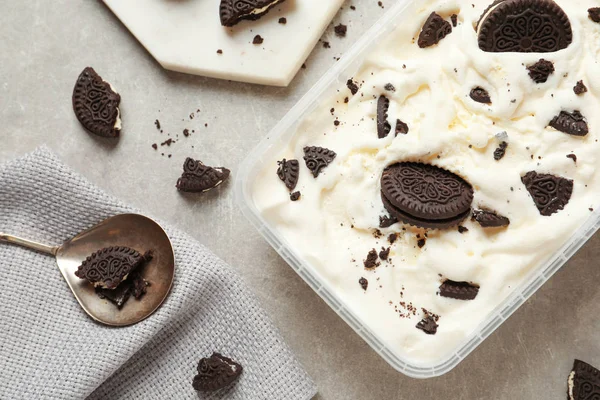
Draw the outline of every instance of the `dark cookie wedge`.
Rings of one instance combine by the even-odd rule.
[[[588,13],[589,19],[593,21],[593,22],[600,23],[600,7],[596,7],[588,9]]]
[[[534,64],[527,66],[527,70],[529,71],[529,75],[532,80],[538,84],[546,82],[551,74],[553,74],[555,70],[554,65],[552,62],[542,59]]]
[[[297,184],[299,178],[299,174],[300,168],[298,160],[293,159],[289,160],[284,159],[278,162],[279,168],[278,166],[277,173],[278,177],[285,183],[286,187],[290,190],[294,190]]]
[[[395,136],[397,136],[399,134],[408,134],[409,130],[409,126],[401,120],[399,119],[397,119],[396,123],[395,132]]]
[[[494,151],[494,159],[497,161],[499,161],[505,156],[507,147],[508,147],[508,143],[503,141],[503,142],[500,143],[498,148]]]
[[[534,171],[530,171],[521,180],[532,197],[541,215],[545,216],[549,216],[563,209],[568,203],[571,197],[573,189],[573,181],[565,178],[548,174],[539,174]]]
[[[424,48],[432,46],[440,42],[445,37],[452,32],[452,25],[447,21],[442,18],[439,14],[432,12],[426,21],[418,38],[418,44],[420,48]]]
[[[216,352],[209,358],[202,358],[199,362],[197,369],[198,374],[193,378],[193,386],[195,390],[205,392],[212,392],[226,387],[233,383],[241,375],[243,368],[240,364]]]
[[[219,11],[220,11],[220,17],[221,25],[229,27],[233,26],[243,20],[256,20],[260,18],[276,5],[280,4],[285,0],[221,0]]]
[[[446,280],[439,288],[439,294],[443,297],[451,298],[461,300],[471,300],[475,299],[478,294],[480,287],[467,282],[458,282],[450,280]]]
[[[509,226],[510,222],[508,218],[487,210],[473,210],[472,219],[479,223],[481,227],[486,228],[493,228],[504,227]]]
[[[417,323],[416,328],[421,330],[427,334],[432,335],[436,334],[438,326],[438,325],[433,317],[429,315],[425,318],[419,322]]]
[[[579,136],[586,136],[589,132],[588,124],[582,114],[577,109],[571,113],[563,111],[557,116],[553,118],[549,125],[550,126],[562,132],[570,135]]]
[[[336,157],[336,153],[328,149],[320,147],[313,146],[309,147],[304,147],[305,154],[304,158],[307,167],[311,172],[316,179],[321,171],[331,163]]]
[[[194,193],[201,192],[205,192],[216,187],[226,180],[230,176],[230,171],[224,167],[215,168],[204,165],[201,161],[188,157],[185,162],[183,167],[184,171],[182,175],[177,181],[176,186],[179,191]]]
[[[575,360],[574,363],[573,368],[568,378],[568,400],[593,400],[600,399],[600,371],[592,366],[580,360]]]
[[[488,91],[480,87],[476,87],[471,90],[470,95],[471,99],[475,101],[476,102],[486,104],[492,104],[491,99]]]
[[[553,0],[498,0],[484,11],[478,23],[478,45],[485,52],[521,52],[525,53],[534,52],[544,53],[555,52],[568,47],[574,39],[569,18],[561,8]]]
[[[86,279],[95,286],[107,289],[114,289],[123,281],[127,279],[128,275],[133,272],[147,260],[144,256],[137,251],[127,247],[121,246],[119,247],[110,247],[99,250],[86,258],[75,272],[75,275],[81,279]]]
[[[452,219],[470,211],[470,206],[473,199],[473,187],[459,176],[447,170],[432,165],[412,162],[401,162],[387,167],[382,174],[381,182],[382,194],[394,208],[401,212],[420,219],[429,220],[439,220]]]
[[[84,128],[93,134],[103,137],[118,137],[121,130],[121,124],[119,106],[121,98],[119,94],[114,91],[109,83],[104,81],[91,67],[86,67],[78,78],[73,91],[72,100],[73,109],[77,118]]]
[[[382,95],[383,96],[379,96],[377,103],[377,132],[379,139],[387,137],[391,130],[391,126],[387,120],[388,116],[388,111],[390,102],[388,98]]]

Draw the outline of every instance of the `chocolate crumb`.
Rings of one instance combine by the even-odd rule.
[[[398,238],[398,234],[396,233],[392,233],[388,236],[388,240],[390,244],[391,244],[395,243]]]
[[[451,19],[453,27],[456,27],[458,23],[458,16],[457,14],[453,14],[452,16],[451,14]]]
[[[340,24],[334,27],[335,34],[339,37],[345,37],[347,32],[347,26],[343,24],[340,23]]]
[[[287,23],[287,19],[285,17],[281,17],[280,19],[279,17],[278,23],[281,24],[285,24]]]
[[[381,260],[388,260],[389,255],[390,251],[390,247],[389,247],[386,249],[382,247],[382,249],[379,253],[379,256]]]
[[[362,277],[359,279],[359,283],[362,288],[362,289],[366,291],[368,287],[368,280],[366,278]]]
[[[549,77],[555,70],[553,62],[544,59],[540,59],[539,61],[534,64],[527,66],[527,70],[529,71],[529,75],[534,82],[539,84],[547,81]]]
[[[340,125],[340,121],[338,120],[334,120],[334,124],[335,126],[339,126]]]
[[[350,9],[355,10],[356,10],[356,8],[353,4],[352,6],[351,4]]]
[[[379,266],[380,264],[378,260],[378,255],[377,250],[373,249],[368,253],[366,260],[364,260],[364,267],[367,269],[373,269]]]
[[[188,137],[190,134],[189,130],[187,128],[183,130],[183,135],[186,137]]]
[[[418,240],[417,244],[419,248],[423,248],[424,247],[426,243],[426,239],[423,238]]]
[[[159,120],[157,118],[154,123],[155,123],[156,128],[159,130],[161,129],[161,125]]]
[[[382,2],[383,1],[378,1],[378,6],[382,8],[384,8],[384,6]]]
[[[302,69],[306,69],[306,65],[304,62],[301,67]]]
[[[327,41],[323,41],[323,47],[327,49],[329,49],[331,47],[329,42]]]
[[[221,49],[219,49],[215,52],[218,54],[223,54],[223,50]]]
[[[347,97],[344,98],[344,103],[348,103],[349,102],[349,98]]]
[[[503,141],[504,142],[501,142],[499,146],[494,152],[494,159],[497,161],[501,160],[505,155],[507,147],[508,147],[508,143]]]
[[[154,143],[153,145],[152,143],[152,148],[155,150],[157,150],[158,147],[156,143]]]
[[[572,159],[576,164],[577,160],[577,156],[574,154],[569,154],[565,157]]]
[[[170,138],[165,141],[161,143],[161,147],[162,146],[166,145],[169,146],[173,143],[173,139]]]
[[[469,231],[468,228],[459,225],[458,228],[458,232],[461,234],[465,233]]]
[[[388,91],[395,91],[395,88],[393,84],[389,83],[387,83],[384,87],[385,90]]]
[[[386,216],[388,215],[384,216],[380,216],[379,219],[379,227],[382,228],[387,228],[393,225],[398,222],[397,218],[390,216]]]
[[[290,194],[290,199],[291,201],[295,201],[299,200],[301,196],[301,192],[299,191],[297,191]]]
[[[586,93],[588,90],[586,86],[581,79],[580,81],[578,81],[576,85],[573,89],[575,94],[578,95],[580,95]]]
[[[409,131],[409,126],[405,123],[399,119],[397,119],[396,124],[395,130],[395,134],[396,136],[399,134],[407,134]]]
[[[347,82],[347,86],[350,91],[352,95],[354,95],[358,92],[359,88],[357,84],[351,79],[350,78]]]
[[[252,43],[256,45],[262,44],[264,41],[264,40],[260,35],[256,35],[253,40]]]
[[[599,23],[600,23],[600,7],[594,7],[596,8],[592,8],[588,9],[589,18],[594,22]]]

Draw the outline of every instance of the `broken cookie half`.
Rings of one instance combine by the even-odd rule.
[[[194,193],[205,192],[216,187],[225,181],[230,176],[230,170],[222,167],[210,167],[205,165],[200,161],[188,157],[183,165],[184,171],[182,175],[177,181],[176,186],[179,191]]]

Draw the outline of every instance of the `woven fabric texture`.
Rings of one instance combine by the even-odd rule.
[[[173,242],[176,259],[176,276],[171,293],[159,310],[145,321],[126,328],[111,328],[95,323],[80,308],[62,277],[52,257],[7,244],[0,245],[0,399],[195,399],[308,400],[314,396],[316,388],[248,289],[237,274],[208,250],[186,234],[162,224]],[[55,245],[115,214],[137,211],[99,190],[60,162],[49,150],[43,149],[0,167],[0,231]],[[210,355],[215,350],[243,364],[244,371],[237,384],[209,395],[195,392],[191,384],[199,358]]]

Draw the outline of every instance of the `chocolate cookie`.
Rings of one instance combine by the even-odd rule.
[[[535,82],[539,84],[544,83],[548,80],[549,76],[554,73],[555,69],[553,63],[544,59],[540,59],[539,61],[531,65],[528,65],[527,68],[530,78]]]
[[[387,167],[382,174],[381,183],[382,198],[384,199],[384,205],[392,215],[402,221],[424,227],[430,224],[445,226],[450,223],[458,223],[468,215],[473,197],[473,188],[464,179],[449,171],[432,165],[412,162],[401,162]]]
[[[96,294],[102,299],[106,299],[113,302],[120,310],[130,297],[132,295],[138,299],[145,294],[150,283],[141,277],[137,270],[133,272],[129,278],[114,289],[105,289],[96,287]]]
[[[392,216],[386,216],[380,216],[379,219],[379,227],[382,228],[387,228],[393,225],[398,222],[397,218],[396,218]]]
[[[229,27],[233,26],[243,20],[256,20],[260,18],[276,5],[280,4],[285,0],[221,0],[219,11],[220,11],[220,17],[221,25]]]
[[[86,258],[75,272],[75,275],[81,279],[86,279],[95,286],[107,289],[114,289],[123,281],[127,279],[128,275],[134,271],[148,260],[136,250],[122,246],[118,247],[110,247],[99,250]]]
[[[177,190],[185,192],[205,192],[216,187],[228,178],[231,171],[223,167],[215,168],[204,165],[201,161],[188,157],[185,162],[183,167],[184,171],[182,175],[178,180],[176,184]]]
[[[561,111],[559,115],[554,117],[548,125],[562,132],[570,135],[579,136],[586,136],[589,132],[588,125],[583,115],[577,109],[571,113],[565,111]]]
[[[486,228],[490,228],[505,227],[510,224],[510,220],[506,217],[500,215],[491,211],[485,210],[473,210],[472,219],[479,223],[481,227]]]
[[[352,95],[354,95],[358,92],[359,88],[358,84],[351,79],[348,79],[346,85],[350,91]]]
[[[471,90],[470,95],[471,99],[477,102],[485,104],[492,104],[491,99],[488,91],[480,87],[476,87]]]
[[[368,280],[366,278],[362,277],[359,280],[359,285],[360,285],[362,289],[366,291],[368,288]]]
[[[79,76],[74,88],[72,98],[72,103],[75,114],[77,118],[84,128],[93,134],[103,137],[118,137],[121,130],[121,123],[119,106],[121,98],[119,94],[114,91],[109,83],[105,81],[90,67],[86,67]]]
[[[432,335],[436,334],[438,326],[438,325],[435,320],[432,316],[428,315],[428,316],[417,323],[416,328],[421,330],[427,334]]]
[[[299,177],[299,171],[300,169],[298,160],[293,159],[291,160],[287,160],[284,158],[283,160],[278,162],[279,168],[278,166],[277,173],[278,177],[285,183],[286,187],[290,190],[294,190],[297,184]]]
[[[418,39],[418,45],[420,48],[424,48],[432,46],[440,42],[445,37],[452,32],[452,26],[449,22],[444,20],[439,14],[432,12],[424,24]]]
[[[406,123],[399,119],[397,119],[396,123],[395,132],[395,136],[397,136],[399,134],[407,134],[409,131],[409,127]]]
[[[581,80],[577,82],[578,83],[574,86],[573,90],[576,95],[581,95],[587,92],[588,90],[586,86],[582,80]]]
[[[466,282],[458,282],[450,280],[446,280],[439,288],[439,294],[443,297],[451,298],[461,300],[471,300],[475,299],[478,294],[479,290],[479,286]]]
[[[391,130],[391,126],[387,120],[388,116],[388,111],[390,102],[388,98],[382,95],[383,96],[379,96],[377,103],[377,132],[379,139],[387,137]]]
[[[325,148],[313,146],[308,146],[303,149],[305,154],[304,159],[307,167],[311,172],[316,179],[321,171],[331,163],[336,157],[336,153],[331,150]]]
[[[600,23],[600,7],[596,7],[588,9],[588,13],[589,19],[593,21],[593,22]]]
[[[532,170],[522,177],[522,181],[532,198],[541,215],[545,216],[549,216],[563,209],[568,203],[571,197],[573,189],[573,181],[565,178],[548,174],[539,174]]]
[[[507,147],[508,147],[508,143],[504,141],[502,141],[499,145],[499,147],[495,149],[494,154],[494,159],[497,161],[499,161],[505,156]]]
[[[242,374],[243,367],[238,363],[229,358],[225,357],[215,351],[210,358],[202,358],[199,362],[197,368],[198,373],[193,379],[193,388],[198,391],[208,392],[212,392],[226,387],[233,383]]]
[[[568,378],[568,396],[569,400],[591,400],[600,399],[600,371],[592,366],[580,360],[575,360],[574,363],[573,368]]]
[[[468,217],[470,210],[458,215],[453,218],[434,220],[419,218],[403,212],[392,205],[382,192],[382,201],[384,206],[393,217],[402,222],[417,227],[429,229],[446,229],[455,226],[459,224]]]
[[[485,10],[480,19],[477,27],[479,48],[487,52],[537,52],[542,53],[555,52],[568,47],[574,39],[569,18],[561,8],[553,0],[498,0]]]

